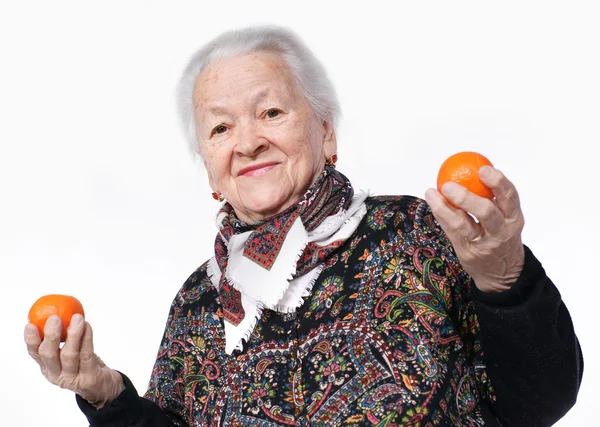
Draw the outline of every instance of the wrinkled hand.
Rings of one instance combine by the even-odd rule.
[[[510,289],[519,276],[523,268],[525,255],[521,237],[524,221],[518,194],[515,187],[499,170],[489,166],[484,166],[479,171],[480,180],[491,189],[495,197],[493,201],[477,196],[458,184],[449,181],[442,188],[443,197],[435,188],[427,190],[425,197],[434,215],[449,239],[463,268],[472,278],[479,289],[484,292],[497,292]],[[444,197],[445,196],[461,209],[453,208]],[[475,221],[467,212],[475,216],[479,222]]]
[[[118,396],[124,388],[122,378],[118,372],[108,368],[94,352],[93,343],[93,336],[91,327],[80,314],[76,314],[72,318],[67,331],[67,338],[64,346],[60,349],[60,340],[62,328],[60,316],[52,315],[45,324],[43,341],[36,326],[32,324],[26,325],[24,335],[29,355],[39,364],[42,374],[53,384],[65,389],[72,390],[99,409]]]

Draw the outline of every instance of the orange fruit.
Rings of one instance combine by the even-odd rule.
[[[494,196],[492,190],[481,182],[479,178],[478,172],[481,167],[486,165],[493,166],[491,162],[484,156],[475,152],[460,152],[451,156],[445,160],[440,168],[437,179],[437,189],[441,192],[442,185],[449,181],[455,182],[466,188],[473,193],[481,197],[487,198],[491,200]],[[452,206],[456,207],[453,203],[449,202]]]
[[[61,342],[66,341],[67,332],[67,328],[70,322],[71,318],[74,314],[80,314],[84,315],[84,311],[82,305],[79,300],[72,296],[52,294],[40,297],[32,306],[28,315],[29,322],[37,326],[41,337],[44,338],[44,327],[47,320],[51,315],[58,314],[62,321],[62,327]]]

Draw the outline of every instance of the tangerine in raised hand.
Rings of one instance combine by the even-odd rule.
[[[66,295],[51,294],[43,296],[34,303],[29,311],[28,318],[30,323],[36,325],[40,333],[41,338],[44,339],[44,327],[46,322],[49,317],[55,314],[61,318],[62,324],[61,342],[66,341],[67,332],[67,328],[73,315],[78,314],[85,316],[82,305],[78,299],[72,296]]]
[[[483,166],[493,166],[491,162],[484,156],[476,152],[465,151],[454,154],[445,160],[440,168],[437,179],[437,188],[441,194],[441,189],[444,183],[451,181],[457,183],[478,196],[490,199],[494,197],[492,190],[480,181],[478,171]],[[449,201],[452,206],[456,207],[453,203]]]

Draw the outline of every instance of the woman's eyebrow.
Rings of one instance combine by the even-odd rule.
[[[227,116],[231,116],[230,112],[229,114],[226,108],[219,106],[213,106],[208,108],[208,112],[216,116],[223,116],[223,115]]]
[[[254,105],[258,104],[261,101],[265,98],[266,98],[270,91],[269,89],[264,89],[259,92],[252,98],[253,104]]]
[[[208,106],[207,111],[216,116],[231,116],[226,107],[218,105]],[[271,91],[268,89],[263,89],[251,98],[252,105],[256,105],[265,98],[266,98]],[[199,108],[200,106],[196,107]]]

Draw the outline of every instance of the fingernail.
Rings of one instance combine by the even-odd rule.
[[[74,314],[76,315],[73,315],[70,321],[70,325],[73,326],[79,326],[82,322],[83,318],[84,317],[79,314]]]
[[[60,318],[56,315],[53,315],[49,317],[46,323],[50,326],[57,326],[59,323]]]
[[[453,182],[446,182],[442,187],[442,193],[446,196],[450,196],[456,192],[458,186],[459,185]]]
[[[36,326],[30,323],[26,325],[25,330],[27,334],[35,334],[38,330]]]
[[[491,167],[489,166],[482,166],[479,171],[480,175],[480,176],[487,177],[491,172]]]

